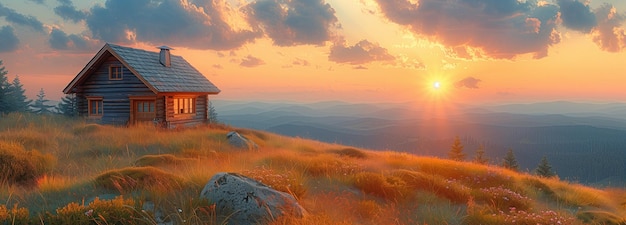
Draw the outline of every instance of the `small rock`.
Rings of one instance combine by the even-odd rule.
[[[246,138],[235,131],[232,131],[227,134],[227,138],[229,142],[229,144],[237,148],[247,149],[250,150],[254,150],[258,149],[258,145],[252,141]]]
[[[303,217],[306,211],[300,206],[292,195],[275,190],[255,180],[239,174],[231,173],[218,173],[211,178],[202,191],[200,197],[208,199],[211,204],[215,204],[216,214],[222,218],[227,218],[228,224],[265,224],[274,220],[284,215],[289,215],[297,217]]]

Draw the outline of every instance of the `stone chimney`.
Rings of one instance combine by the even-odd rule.
[[[163,66],[167,67],[171,67],[171,61],[170,50],[174,50],[173,49],[169,47],[164,45],[164,46],[157,47],[160,49],[159,60],[159,61]]]

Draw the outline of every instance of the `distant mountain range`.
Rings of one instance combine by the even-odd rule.
[[[268,131],[284,135],[295,136],[371,149],[403,151],[419,155],[428,155],[446,157],[455,136],[460,136],[464,149],[469,161],[480,144],[485,146],[487,156],[491,158],[493,164],[500,164],[501,160],[508,149],[513,149],[521,168],[530,172],[535,168],[543,156],[547,156],[560,178],[596,185],[624,186],[626,182],[626,104],[616,103],[594,104],[590,103],[558,102],[480,106],[454,104],[435,107],[417,103],[387,104],[356,104],[334,101],[305,104],[297,103],[220,101],[216,99],[213,103],[218,113],[218,120],[230,125]]]

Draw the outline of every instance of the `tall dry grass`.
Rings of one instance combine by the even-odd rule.
[[[138,220],[116,217],[109,217],[132,224],[156,224],[155,210],[167,221],[192,224],[219,224],[223,221],[211,207],[210,203],[198,200],[200,190],[216,172],[232,172],[244,174],[279,190],[293,194],[309,213],[305,218],[281,217],[272,224],[534,224],[561,218],[563,222],[579,223],[618,224],[626,219],[626,191],[619,189],[602,190],[556,179],[547,179],[503,169],[496,166],[475,164],[387,151],[373,151],[297,138],[290,138],[269,133],[245,129],[236,130],[257,143],[260,148],[256,151],[242,151],[229,146],[225,135],[234,128],[224,126],[206,126],[175,130],[164,130],[149,126],[118,127],[98,125],[57,116],[40,116],[25,114],[8,114],[0,118],[0,142],[14,144],[26,152],[36,152],[52,157],[37,165],[46,165],[34,182],[26,187],[4,184],[0,192],[0,220],[6,224],[7,218],[20,219],[28,212],[29,219],[62,221],[69,218],[58,215],[85,213],[98,196],[123,196],[97,202],[95,206],[110,206],[109,210],[142,219]],[[531,216],[536,219],[517,220],[513,223],[514,217]],[[153,211],[141,212],[144,205],[152,205]],[[57,164],[44,164],[56,160]]]

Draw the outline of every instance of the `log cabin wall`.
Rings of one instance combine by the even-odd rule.
[[[176,115],[174,112],[174,98],[178,95],[169,95],[165,98],[167,104],[166,119],[166,123],[168,128],[186,127],[197,126],[203,124],[207,122],[208,114],[208,95],[203,95],[195,96],[195,113],[191,115]]]
[[[129,123],[130,113],[130,103],[129,96],[156,96],[152,91],[127,68],[113,56],[109,56],[98,68],[95,72],[88,77],[77,92],[79,114],[103,124],[124,125]],[[87,97],[102,97],[103,105],[103,112],[101,118],[89,118],[88,105]],[[109,79],[109,70],[110,66],[122,66],[122,80],[113,80]]]

